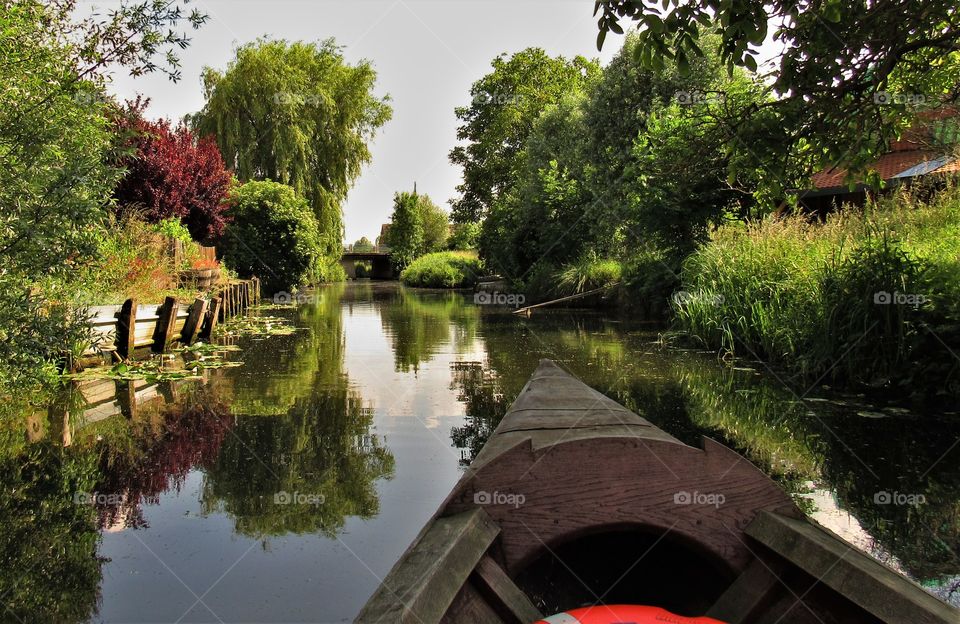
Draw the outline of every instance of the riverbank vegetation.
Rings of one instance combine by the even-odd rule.
[[[483,266],[476,253],[467,251],[446,251],[432,253],[421,256],[404,269],[400,275],[400,280],[407,286],[434,288],[468,288],[476,285],[483,270]]]
[[[428,195],[420,194],[415,189],[411,192],[399,192],[395,194],[390,226],[380,242],[390,248],[391,260],[396,271],[401,271],[421,256],[438,252],[445,249],[450,229],[448,216]]]
[[[526,110],[521,91],[512,84],[520,80],[552,84],[550,74],[509,75],[501,65],[473,87],[475,92],[494,88],[501,95],[491,103],[477,96],[470,110],[457,110],[464,123],[460,132],[479,146],[488,143],[521,144],[495,194],[478,209],[482,223],[480,251],[491,267],[534,300],[576,293],[588,282],[599,288],[624,279],[626,286],[641,289],[647,285],[630,271],[640,257],[657,255],[675,272],[682,257],[704,238],[713,223],[754,213],[757,205],[749,195],[750,175],[744,172],[725,183],[724,132],[717,119],[763,102],[762,90],[756,80],[739,70],[730,77],[714,53],[696,61],[687,75],[673,67],[659,71],[642,67],[637,39],[631,36],[608,67],[581,72],[582,79],[561,89],[506,140],[495,130],[471,130],[474,117],[519,116]],[[497,173],[501,162],[477,156],[468,166]],[[604,281],[583,279],[592,266]]]
[[[921,190],[870,169],[899,140],[911,135],[932,163],[954,158],[958,135],[955,130],[958,58],[935,43],[929,22],[907,33],[867,19],[854,7],[811,8],[784,13],[783,52],[761,68],[752,47],[767,35],[767,15],[735,14],[715,23],[705,3],[693,2],[689,11],[667,6],[659,18],[650,8],[603,1],[598,4],[602,45],[609,31],[623,33],[618,20],[639,22],[640,32],[628,34],[614,60],[602,69],[579,60],[551,59],[535,48],[493,60],[492,71],[472,85],[472,105],[458,109],[460,144],[449,159],[463,167],[465,180],[454,203],[454,222],[480,224],[479,252],[487,267],[535,302],[600,288],[610,295],[598,300],[667,320],[702,344],[775,364],[799,382],[831,381],[892,390],[910,389],[928,396],[960,394],[956,331],[955,282],[957,235],[952,207],[958,198],[948,175],[936,174]],[[866,188],[877,201],[813,211],[799,201],[814,172],[839,170],[839,187]],[[842,24],[859,43],[883,36],[884,48],[854,59],[804,26],[818,22]],[[926,296],[920,305],[901,305],[898,296]],[[564,68],[580,68],[579,79],[569,80]],[[884,292],[895,300],[889,305],[873,300]],[[874,7],[862,11],[880,17],[888,9]],[[960,39],[954,27],[944,37]]]
[[[87,307],[134,297],[143,304],[170,294],[196,296],[184,275],[208,271],[232,275],[216,261],[193,253],[200,244],[234,248],[226,261],[246,277],[258,275],[272,288],[283,290],[344,277],[338,261],[342,248],[342,206],[346,193],[370,158],[368,142],[391,115],[389,98],[373,95],[376,74],[369,62],[348,63],[333,39],[318,44],[262,40],[240,47],[226,71],[206,70],[204,77],[206,104],[183,122],[148,118],[148,99],[120,102],[106,93],[112,74],[124,71],[137,76],[157,72],[179,81],[179,53],[190,45],[183,28],[200,28],[208,19],[201,11],[186,12],[183,2],[120,2],[112,11],[83,14],[74,0],[28,1],[0,4],[0,21],[4,34],[0,81],[0,251],[4,260],[0,278],[0,392],[33,387],[56,378],[58,362],[77,345],[88,343]],[[284,209],[268,218],[251,206],[263,187],[244,191],[244,184],[269,182],[290,190],[271,189]],[[277,238],[255,241],[262,252],[256,262],[249,259],[250,251],[226,232],[253,233]],[[295,225],[289,233],[265,226],[279,222]],[[282,266],[265,267],[263,258],[285,262]],[[242,100],[245,107],[242,115],[233,107]]]
[[[238,47],[225,72],[206,67],[203,78],[206,101],[204,108],[190,119],[190,124],[200,135],[212,135],[240,182],[269,180],[291,186],[313,212],[317,224],[318,238],[315,244],[316,277],[324,281],[337,281],[346,278],[338,261],[343,249],[343,225],[342,206],[348,191],[371,158],[368,143],[393,114],[388,98],[373,95],[377,74],[368,60],[352,65],[345,60],[342,48],[332,38],[317,44],[263,39]]]
[[[242,274],[263,275],[264,292],[273,293],[289,287],[321,281],[324,261],[317,253],[320,235],[319,225],[305,198],[299,196],[292,187],[274,182],[266,181],[245,183],[230,198],[232,222],[228,225],[221,243],[221,252],[226,260]]]
[[[960,392],[960,362],[950,356],[960,348],[960,190],[955,186],[924,199],[908,191],[874,201],[861,210],[851,208],[830,215],[823,224],[799,216],[723,227],[685,261],[682,274],[684,296],[675,298],[674,311],[678,326],[711,346],[749,357],[760,357],[783,366],[811,382],[824,375],[881,387],[894,380],[899,391],[932,390],[944,394]]]

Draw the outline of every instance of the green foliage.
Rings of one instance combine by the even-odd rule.
[[[189,40],[174,29],[184,17],[178,2],[122,2],[109,12],[83,16],[74,0],[28,1],[0,3],[0,181],[0,255],[4,261],[0,279],[0,386],[28,386],[51,377],[54,362],[71,346],[88,340],[83,310],[84,294],[78,291],[77,274],[94,256],[113,187],[120,174],[108,165],[114,154],[108,118],[109,106],[105,93],[106,71],[117,66],[138,75],[161,70],[176,78],[177,58],[172,49],[186,47]],[[205,18],[196,12],[185,19],[197,27]],[[156,54],[165,54],[167,63],[155,63]]]
[[[562,99],[558,105],[547,109],[537,121],[530,136],[514,186],[496,200],[484,224],[480,240],[481,254],[498,272],[515,280],[522,279],[536,263],[547,260],[554,265],[573,260],[581,254],[589,239],[589,228],[583,222],[585,208],[591,201],[583,164],[587,156],[584,152],[581,95],[574,93]]]
[[[436,252],[445,249],[449,232],[449,220],[447,214],[426,195],[419,194],[415,191],[396,193],[394,201],[394,208],[385,244],[391,247],[392,260],[397,269],[401,270],[418,257],[426,253]]]
[[[682,258],[676,254],[671,253],[656,245],[648,243],[639,245],[630,251],[629,256],[625,259],[622,272],[623,284],[621,291],[621,303],[635,313],[639,313],[644,317],[662,319],[668,317],[671,311],[670,304],[670,297],[680,286],[680,273]]]
[[[411,286],[437,288],[463,288],[475,286],[482,273],[483,265],[474,252],[454,252],[448,251],[428,254],[421,256],[404,269],[400,276],[400,280],[406,285]]]
[[[448,249],[454,251],[476,250],[478,244],[481,231],[481,225],[473,222],[468,223],[458,223],[452,225],[452,231],[447,242]]]
[[[622,275],[622,265],[616,260],[600,258],[593,254],[589,254],[575,262],[564,266],[556,275],[558,293],[565,295],[577,294],[616,284],[620,282]]]
[[[524,286],[531,293],[555,291],[552,275],[566,265],[575,265],[591,254],[638,266],[634,258],[655,247],[671,258],[691,251],[713,226],[751,211],[750,190],[755,181],[746,175],[727,181],[729,120],[763,96],[758,86],[740,71],[729,78],[714,54],[697,60],[691,73],[684,75],[674,67],[654,71],[643,67],[636,57],[637,40],[629,37],[621,51],[597,79],[580,91],[572,91],[541,112],[527,138],[513,185],[496,199],[483,226],[479,249],[492,268]],[[655,267],[655,282],[665,277],[660,267]]]
[[[743,219],[751,215],[755,207],[751,193],[758,183],[755,172],[740,171],[737,177],[728,177],[730,133],[728,122],[746,108],[763,100],[760,85],[738,71],[731,77],[716,78],[710,83],[701,83],[700,90],[679,93],[669,105],[657,104],[652,108],[644,130],[635,140],[626,173],[627,230],[677,254],[693,252],[695,245],[706,240],[710,228],[729,220]],[[719,74],[720,66],[715,57],[707,56],[699,65],[708,65],[714,77]]]
[[[352,247],[353,251],[361,253],[366,252],[371,252],[375,249],[375,245],[366,237],[364,236],[353,244]]]
[[[96,455],[88,452],[57,449],[51,440],[28,446],[21,454],[0,459],[0,468],[4,475],[4,490],[0,503],[0,550],[4,555],[3,571],[0,575],[0,590],[3,594],[6,614],[20,621],[84,621],[94,616],[98,600],[102,560],[97,555],[99,540],[93,507],[76,503],[76,496],[93,491],[96,477]]]
[[[53,371],[50,364],[72,343],[86,339],[82,316],[69,308],[81,298],[69,282],[96,251],[98,229],[103,222],[118,173],[105,164],[112,143],[99,83],[81,79],[74,64],[75,49],[61,42],[54,11],[35,1],[0,5],[0,24],[4,32],[0,49],[0,249],[4,264],[0,277],[0,384],[27,385]]]
[[[235,58],[223,73],[207,67],[203,77],[206,101],[204,109],[192,118],[191,124],[201,133],[214,135],[225,159],[242,181],[270,179],[291,186],[307,201],[316,218],[319,235],[317,242],[322,272],[336,272],[343,239],[342,204],[363,166],[371,159],[368,143],[393,114],[387,99],[372,95],[377,73],[367,60],[352,66],[345,61],[342,48],[329,38],[320,44],[262,39],[237,48]]]
[[[434,203],[428,195],[421,194],[417,195],[417,206],[423,228],[423,249],[425,253],[437,252],[446,248],[449,235],[450,226],[448,214]]]
[[[843,213],[831,216],[825,224],[811,224],[798,217],[743,227],[726,226],[684,263],[682,288],[686,293],[675,304],[678,325],[715,347],[722,347],[745,356],[762,356],[782,365],[804,380],[822,376],[880,387],[894,385],[905,391],[955,396],[960,390],[960,367],[951,352],[960,347],[958,298],[960,266],[955,250],[960,242],[960,192],[953,188],[925,204],[903,194],[868,207],[865,216]]]
[[[771,33],[782,45],[782,53],[773,60],[768,89],[779,97],[772,102],[746,110],[741,123],[732,129],[733,150],[740,156],[729,163],[733,174],[742,167],[758,172],[761,185],[757,198],[774,205],[781,200],[786,189],[800,187],[806,174],[840,163],[847,164],[857,179],[864,177],[862,168],[872,162],[912,119],[918,104],[935,106],[955,98],[960,71],[960,29],[955,18],[956,4],[951,0],[897,3],[852,3],[839,0],[801,4],[788,0],[719,3],[707,1],[647,3],[600,0],[598,5],[601,46],[608,30],[622,32],[617,19],[624,17],[639,24],[637,58],[647,67],[661,69],[674,62],[684,72],[706,53],[717,53],[729,71],[738,66],[757,73],[760,46]],[[695,36],[704,25],[717,28],[720,39],[706,47]]]
[[[143,302],[161,302],[177,285],[177,271],[181,268],[175,266],[167,236],[175,232],[186,238],[191,246],[195,245],[187,231],[179,231],[182,227],[175,221],[166,228],[166,232],[162,234],[157,231],[157,225],[150,225],[131,214],[120,220],[112,216],[97,243],[96,260],[81,270],[75,278],[75,283],[89,293],[89,303],[96,305],[117,304],[134,297]]]
[[[391,226],[387,234],[386,244],[391,248],[391,255],[392,261],[397,269],[402,270],[415,259],[424,253],[424,230],[421,212],[418,207],[418,197],[416,193],[404,192],[395,193],[393,212],[391,218]]]
[[[193,240],[189,230],[178,217],[169,217],[155,224],[150,229],[162,235],[182,242],[186,244],[191,244]]]
[[[243,276],[259,276],[263,281],[262,287],[264,295],[305,285],[316,279],[318,272],[319,233],[316,219],[308,207],[305,199],[299,196],[292,187],[271,181],[247,182],[234,192],[229,213],[233,220],[228,226],[220,248],[225,260]]]
[[[479,222],[491,209],[495,200],[511,187],[521,162],[522,153],[535,121],[542,111],[568,93],[578,91],[598,74],[599,68],[596,63],[579,56],[571,60],[560,57],[550,57],[540,48],[528,48],[509,57],[501,55],[492,61],[493,71],[474,83],[471,88],[471,106],[456,108],[456,115],[461,122],[458,132],[458,139],[467,143],[451,150],[450,161],[464,168],[463,183],[457,188],[462,196],[453,202],[453,220],[458,223]]]

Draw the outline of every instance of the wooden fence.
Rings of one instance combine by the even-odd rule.
[[[175,297],[169,297],[161,304],[140,304],[134,299],[129,299],[120,306],[98,306],[90,309],[90,322],[93,332],[93,346],[84,354],[84,358],[105,354],[115,354],[120,359],[127,359],[136,349],[148,347],[158,353],[163,352],[173,343],[189,345],[198,340],[209,340],[218,324],[242,313],[260,300],[260,281],[256,278],[248,280],[231,280],[212,293],[209,298],[201,297],[188,304],[179,302]]]

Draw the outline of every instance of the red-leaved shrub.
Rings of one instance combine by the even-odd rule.
[[[119,164],[128,171],[117,187],[114,194],[121,210],[137,208],[148,221],[157,222],[170,217],[179,217],[196,241],[209,241],[215,239],[222,233],[227,221],[225,214],[227,207],[225,200],[229,191],[232,177],[225,164],[213,137],[197,138],[183,123],[174,128],[167,118],[152,122],[142,115],[149,101],[138,99],[129,103],[119,116],[116,125],[124,146],[131,149],[132,153],[124,157]]]

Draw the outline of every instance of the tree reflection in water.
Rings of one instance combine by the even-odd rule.
[[[394,459],[371,429],[373,414],[350,383],[343,369],[345,344],[340,303],[347,288],[341,283],[316,290],[312,303],[296,309],[297,325],[307,329],[295,335],[246,344],[244,354],[251,364],[243,368],[224,371],[223,385],[230,384],[236,422],[219,455],[205,475],[202,498],[204,513],[225,512],[234,517],[236,530],[243,535],[256,536],[314,532],[335,536],[343,527],[348,516],[371,517],[380,510],[375,481],[393,476]]]
[[[201,504],[204,513],[225,512],[233,517],[237,533],[256,536],[311,532],[333,535],[343,528],[347,516],[372,517],[380,508],[374,481],[393,476],[394,459],[371,430],[372,414],[342,370],[344,341],[340,317],[342,285],[323,290],[316,304],[292,312],[306,331],[265,339],[241,339],[243,367],[207,371],[205,381],[132,385],[101,380],[86,390],[72,385],[45,410],[24,409],[8,401],[0,418],[0,473],[4,487],[0,500],[0,601],[7,617],[22,621],[85,621],[97,615],[103,561],[97,555],[102,530],[144,529],[149,526],[147,509],[166,492],[178,492],[193,471],[203,472]],[[280,492],[321,496],[322,504],[282,504],[274,498]]]
[[[406,289],[392,290],[392,298],[380,300],[379,309],[384,333],[390,337],[396,372],[417,372],[421,363],[428,361],[445,345],[452,345],[462,353],[470,348],[479,322],[479,312],[476,306],[468,302],[463,294],[455,292],[433,293],[423,294]]]
[[[204,512],[224,511],[234,517],[237,533],[253,536],[317,532],[332,536],[342,530],[347,516],[371,517],[379,511],[379,503],[374,483],[377,479],[393,477],[393,457],[369,431],[373,413],[362,406],[362,398],[344,384],[340,387],[315,389],[311,395],[297,400],[286,416],[246,417],[239,420],[216,461],[206,475],[203,491]]]
[[[97,557],[99,534],[96,528],[96,516],[92,506],[77,503],[76,494],[93,490],[97,479],[97,455],[89,449],[75,448],[66,449],[50,438],[29,441],[23,431],[32,429],[38,414],[18,413],[8,405],[0,414],[0,471],[3,487],[0,504],[0,606],[4,611],[2,621],[39,622],[64,622],[83,621],[94,615],[98,605],[102,560]]]

